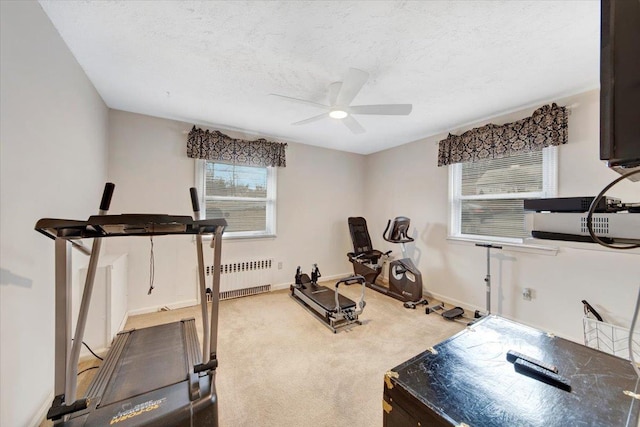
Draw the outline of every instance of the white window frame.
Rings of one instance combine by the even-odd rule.
[[[449,238],[483,242],[496,242],[501,243],[524,244],[524,238],[512,238],[497,236],[487,236],[464,234],[461,231],[461,212],[462,200],[513,199],[542,198],[557,197],[558,182],[557,178],[558,174],[557,147],[551,146],[543,149],[543,154],[542,165],[543,169],[542,174],[543,181],[542,190],[538,192],[508,193],[489,195],[470,195],[464,196],[461,194],[462,174],[462,164],[458,163],[449,165]]]
[[[266,229],[257,231],[247,231],[237,232],[225,231],[223,234],[223,239],[239,239],[262,238],[269,238],[276,237],[276,218],[277,196],[277,167],[265,167],[267,171],[267,196],[263,198],[232,197],[212,196],[206,196],[205,185],[205,180],[206,176],[205,167],[207,160],[201,159],[195,159],[195,168],[196,174],[195,181],[201,208],[202,219],[205,219],[206,211],[206,200],[227,200],[250,201],[266,201]]]

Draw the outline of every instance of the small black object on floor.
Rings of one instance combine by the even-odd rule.
[[[461,307],[456,307],[449,310],[447,310],[442,313],[442,317],[443,317],[448,320],[455,320],[455,319],[463,317],[464,311]]]

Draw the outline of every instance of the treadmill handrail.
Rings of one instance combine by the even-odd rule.
[[[190,216],[178,216],[159,214],[122,214],[118,215],[104,215],[92,216],[86,221],[66,219],[43,218],[36,222],[35,229],[50,238],[62,237],[68,240],[73,239],[131,236],[173,235],[177,234],[200,235],[216,234],[218,228],[226,228],[227,224],[226,219],[213,219],[195,220]]]
[[[74,336],[70,351],[68,355],[65,384],[65,405],[69,404],[71,400],[75,401],[77,386],[78,364],[81,346],[84,339],[84,333],[87,321],[88,315],[98,262],[100,255],[102,239],[94,239],[92,243],[91,255],[89,261],[88,267],[76,324]],[[108,211],[115,186],[113,183],[106,183],[100,205],[99,212],[100,217],[106,215]]]

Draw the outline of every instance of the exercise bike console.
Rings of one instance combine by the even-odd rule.
[[[388,222],[384,232],[383,233],[383,238],[387,241],[393,243],[398,243],[402,244],[409,243],[415,240],[407,235],[410,224],[410,219],[406,217],[396,217],[393,221],[393,226],[389,231],[391,224],[392,226],[392,221],[388,219]]]

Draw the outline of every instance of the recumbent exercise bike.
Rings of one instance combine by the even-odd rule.
[[[404,302],[406,308],[414,308],[419,304],[428,304],[422,297],[422,277],[420,272],[413,263],[411,259],[406,256],[405,244],[415,241],[406,234],[410,226],[410,219],[406,217],[396,217],[393,221],[389,220],[382,237],[388,242],[401,244],[403,259],[391,261],[389,265],[389,282],[387,287],[376,282],[377,277],[382,271],[382,266],[379,262],[380,257],[387,257],[392,251],[383,252],[373,249],[367,227],[366,220],[362,217],[349,217],[348,222],[354,248],[354,251],[347,254],[356,274],[362,275],[366,281],[366,286],[379,292]]]

